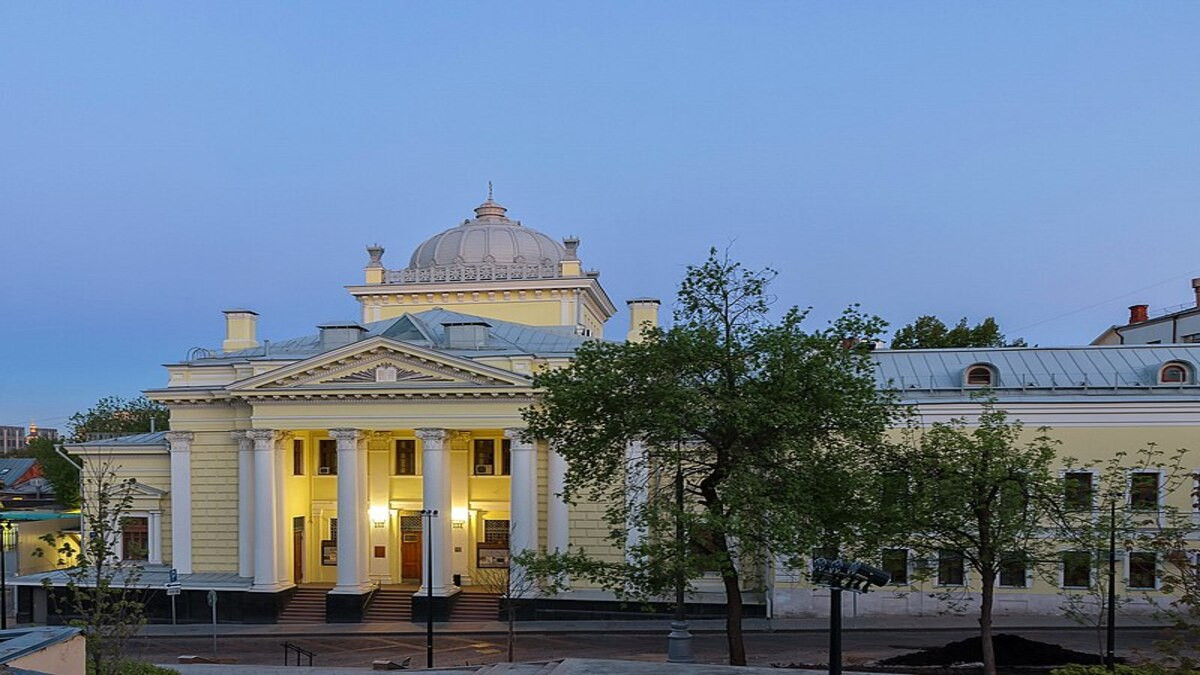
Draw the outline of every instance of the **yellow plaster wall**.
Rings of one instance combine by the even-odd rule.
[[[247,406],[212,405],[208,406],[177,406],[171,408],[171,429],[177,431],[191,431],[194,435],[191,445],[192,521],[192,555],[194,572],[236,572],[238,568],[238,445],[229,432],[249,427],[249,410]],[[170,545],[166,540],[169,520],[164,514],[164,561],[170,558]],[[169,489],[169,466],[164,489]],[[170,510],[169,494],[165,501],[166,511]]]

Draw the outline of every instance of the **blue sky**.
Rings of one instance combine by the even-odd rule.
[[[1200,3],[938,3],[690,2],[648,3],[396,3],[392,2],[4,3],[0,8],[0,350],[0,423],[63,425],[66,416],[109,394],[130,395],[166,382],[161,364],[182,358],[190,347],[219,345],[224,307],[247,306],[261,312],[259,336],[280,339],[309,332],[320,321],[356,315],[344,285],[360,281],[368,242],[384,244],[388,266],[400,267],[421,240],[470,216],[491,179],[509,215],[554,236],[579,235],[582,256],[617,302],[642,294],[670,298],[684,268],[716,244],[749,264],[776,267],[779,304],[811,306],[820,324],[853,301],[899,325],[922,313],[977,319],[994,314],[1008,332],[1043,345],[1086,343],[1140,300],[1158,307],[1190,301],[1200,201]],[[609,325],[613,335],[624,334],[624,314]]]

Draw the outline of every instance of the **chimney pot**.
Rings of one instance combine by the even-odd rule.
[[[1129,307],[1129,324],[1135,324],[1144,322],[1148,320],[1148,309],[1149,305],[1145,304],[1137,304]]]

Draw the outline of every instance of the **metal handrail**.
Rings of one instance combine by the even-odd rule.
[[[307,657],[307,665],[311,667],[313,664],[314,653],[288,642],[284,642],[282,645],[284,649],[284,666],[289,665],[288,661],[290,652],[295,652],[295,666],[301,666],[301,656]]]

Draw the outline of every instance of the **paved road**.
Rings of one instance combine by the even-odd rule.
[[[665,659],[665,632],[641,634],[522,634],[517,637],[517,660],[530,661],[566,657],[636,659],[658,661]],[[425,665],[424,636],[423,635],[315,636],[287,639],[317,654],[315,665],[369,667],[373,659],[413,657],[413,664]],[[844,636],[845,664],[852,665],[974,636],[972,631],[892,631],[847,632]],[[750,633],[746,637],[751,666],[793,662],[824,663],[828,636],[820,633],[775,633]],[[435,638],[435,666],[479,665],[505,660],[504,637],[459,635]],[[174,637],[135,640],[129,655],[151,662],[174,663],[180,654],[211,655],[212,638]],[[221,637],[217,643],[222,656],[236,657],[241,664],[282,665],[284,638],[265,636],[261,637]],[[1096,633],[1084,630],[1030,629],[1013,631],[1031,639],[1053,642],[1081,651],[1097,651]],[[1155,629],[1128,629],[1117,632],[1120,655],[1152,654],[1153,642],[1162,635]],[[695,637],[696,654],[700,662],[723,663],[727,655],[724,635],[704,634]]]

